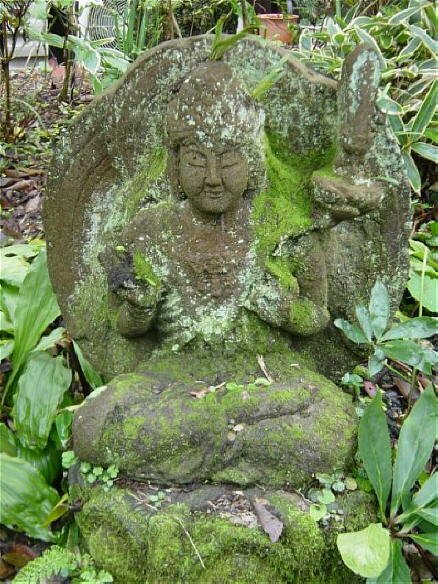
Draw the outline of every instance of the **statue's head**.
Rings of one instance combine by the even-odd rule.
[[[262,142],[263,112],[257,107],[244,87],[236,78],[229,66],[220,62],[202,65],[193,71],[184,81],[175,100],[169,103],[167,128],[170,148],[169,170],[173,185],[179,194],[188,198],[193,207],[206,214],[220,214],[238,207],[243,196],[261,190],[264,180],[264,168]]]

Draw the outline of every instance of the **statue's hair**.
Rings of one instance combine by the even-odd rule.
[[[222,62],[209,62],[194,69],[182,83],[175,99],[170,102],[167,109],[167,129],[169,156],[168,161],[168,171],[174,193],[183,197],[179,183],[178,174],[179,149],[182,144],[197,143],[210,147],[217,143],[237,148],[245,157],[248,164],[249,175],[247,195],[261,191],[265,184],[265,169],[263,153],[263,140],[264,112],[251,97],[243,84],[228,65]]]

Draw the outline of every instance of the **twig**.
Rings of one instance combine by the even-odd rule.
[[[205,569],[205,565],[200,554],[193,541],[189,533],[185,527],[181,519],[175,516],[175,520],[179,523],[185,534],[188,538],[198,558],[203,569]]]
[[[267,380],[271,383],[274,381],[268,371],[265,363],[264,358],[262,355],[257,355],[257,361],[261,369]]]

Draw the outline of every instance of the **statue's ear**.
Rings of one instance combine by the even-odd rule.
[[[345,59],[342,69],[341,79],[338,91],[339,145],[346,155],[363,156],[368,150],[372,140],[372,132],[371,123],[375,117],[377,93],[381,74],[381,57],[374,48],[366,44],[361,44]]]

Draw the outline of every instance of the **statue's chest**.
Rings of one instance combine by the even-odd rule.
[[[174,263],[179,268],[173,276],[179,280],[179,285],[185,287],[189,293],[190,288],[205,297],[219,301],[240,293],[242,287],[241,274],[244,267],[248,249],[248,242],[246,237],[237,229],[231,232],[224,232],[219,229],[215,230],[202,229],[196,229],[180,238],[174,250]]]

